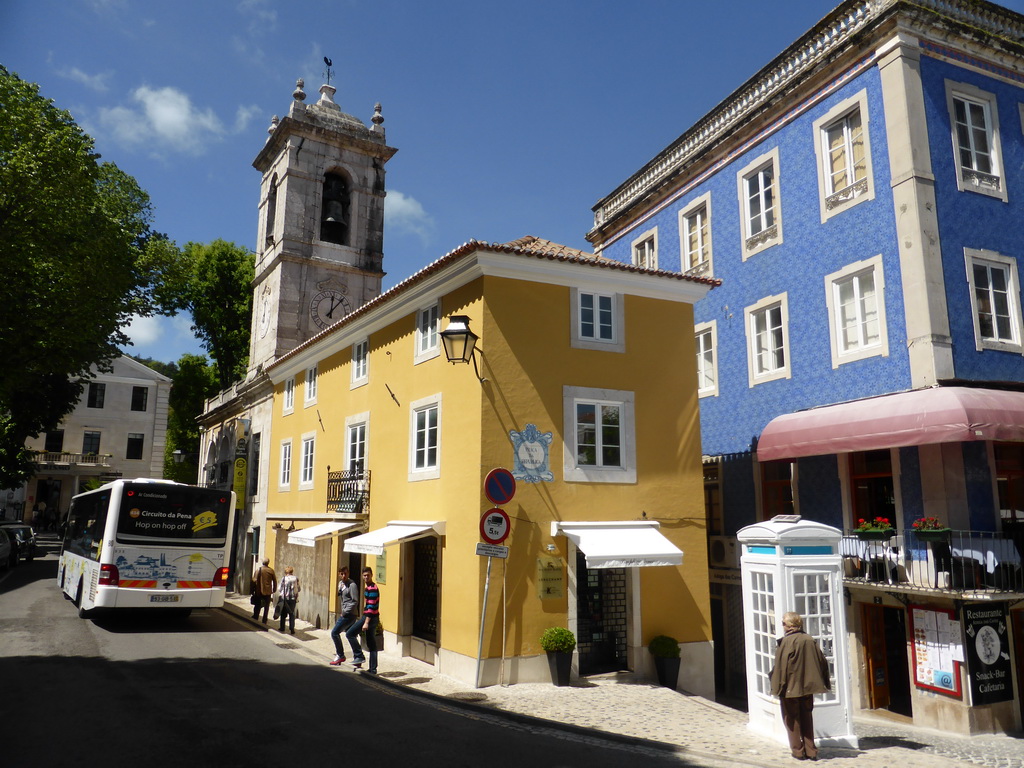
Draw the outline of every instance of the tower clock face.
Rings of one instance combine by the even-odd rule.
[[[350,305],[346,297],[337,290],[327,290],[317,293],[312,299],[310,305],[310,315],[316,325],[321,329],[327,328],[340,320],[351,311]]]
[[[269,329],[270,325],[271,313],[270,300],[268,295],[264,295],[261,299],[259,308],[258,325],[258,331],[260,338],[265,337]]]

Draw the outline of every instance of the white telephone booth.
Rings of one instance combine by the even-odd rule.
[[[814,716],[815,737],[819,744],[857,748],[858,741],[853,729],[845,617],[842,601],[842,567],[838,547],[842,534],[840,530],[820,523],[801,520],[800,515],[785,515],[741,529],[736,536],[742,547],[741,566],[745,629],[749,728],[788,745],[778,699],[771,695],[770,675],[778,639],[783,636],[782,617],[785,612],[795,611],[803,617],[805,631],[816,639],[830,664],[832,691],[815,697]]]

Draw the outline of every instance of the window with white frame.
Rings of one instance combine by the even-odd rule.
[[[970,289],[976,344],[977,350],[990,349],[1009,351],[1021,353],[1022,346],[1020,284],[1016,259],[991,251],[964,248],[968,281]]]
[[[713,396],[718,394],[717,356],[717,337],[715,320],[695,325],[696,358],[697,366],[698,392],[699,397]]]
[[[693,201],[679,212],[679,225],[681,249],[681,261],[683,273],[699,276],[710,276],[712,272],[711,232],[710,228],[711,194],[707,193]]]
[[[654,270],[658,269],[657,248],[657,227],[645,232],[632,241],[632,263],[636,266],[646,269]]]
[[[757,158],[740,170],[737,177],[741,219],[743,224],[742,241],[742,257],[745,259],[764,249],[782,242],[781,206],[778,191],[778,148]]]
[[[946,91],[958,187],[962,191],[971,191],[999,198],[1005,202],[1007,198],[1005,179],[1002,163],[998,111],[995,95],[971,85],[946,80]]]
[[[440,348],[439,339],[439,329],[440,305],[436,303],[417,312],[415,340],[415,356],[414,363],[420,363],[438,356]]]
[[[318,369],[317,365],[313,365],[306,370],[305,375],[305,393],[304,406],[308,406],[316,403],[317,399],[317,385]]]
[[[572,288],[571,293],[572,331],[571,336],[571,345],[575,348],[624,352],[623,325],[623,295],[593,291],[581,288]]]
[[[880,255],[871,259],[855,262],[825,277],[826,302],[829,313],[830,338],[833,369],[842,364],[875,356],[888,356],[888,350],[884,300],[884,276]]]
[[[299,488],[312,488],[314,478],[315,456],[315,433],[307,433],[302,436],[301,445],[300,469]]]
[[[750,386],[768,381],[790,377],[788,334],[788,306],[786,293],[776,296],[768,297],[744,310],[747,337],[748,355],[748,382]]]
[[[413,481],[439,478],[440,453],[441,394],[433,396],[416,401],[411,404],[409,480]]]
[[[563,388],[563,409],[564,425],[563,467],[565,482],[579,482],[634,483],[636,479],[634,394],[630,391],[608,390],[567,386]]]
[[[346,453],[345,466],[349,472],[363,472],[366,468],[368,425],[369,413],[364,413],[346,419]]]
[[[818,160],[819,199],[822,222],[862,201],[873,199],[874,191],[870,149],[867,96],[865,90],[839,103],[814,122],[815,150]]]
[[[292,444],[291,439],[280,442],[280,462],[279,485],[282,489],[290,488],[291,476]]]
[[[290,376],[284,383],[282,406],[283,414],[287,414],[293,412],[294,408],[295,382],[295,378]]]
[[[367,383],[368,379],[368,340],[363,340],[353,344],[352,349],[351,380],[352,387],[360,386]]]

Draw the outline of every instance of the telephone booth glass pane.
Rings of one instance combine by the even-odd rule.
[[[795,610],[803,617],[804,631],[816,639],[829,664],[830,676],[833,682],[832,690],[816,697],[819,702],[834,701],[836,697],[836,686],[835,644],[833,624],[832,573],[821,573],[794,572],[792,576],[793,580],[793,591]]]
[[[770,672],[773,666],[776,643],[775,602],[773,573],[751,572],[751,591],[753,607],[752,616],[756,691],[765,696],[771,696]]]

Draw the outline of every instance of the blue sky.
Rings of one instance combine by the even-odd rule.
[[[254,248],[260,175],[250,164],[265,141],[271,116],[286,114],[297,77],[314,97],[323,79],[323,56],[333,58],[339,106],[369,124],[375,102],[382,102],[388,142],[400,151],[388,164],[384,268],[386,289],[469,239],[503,242],[530,234],[585,249],[592,206],[831,10],[833,0],[713,0],[619,0],[419,1],[307,0],[5,0],[0,3],[0,63],[39,87],[96,139],[98,152],[135,177],[152,198],[156,228],[181,245],[221,238]],[[201,350],[189,331],[188,317],[140,321],[131,326],[132,353],[167,361]],[[1024,0],[1004,4],[1024,13]]]

